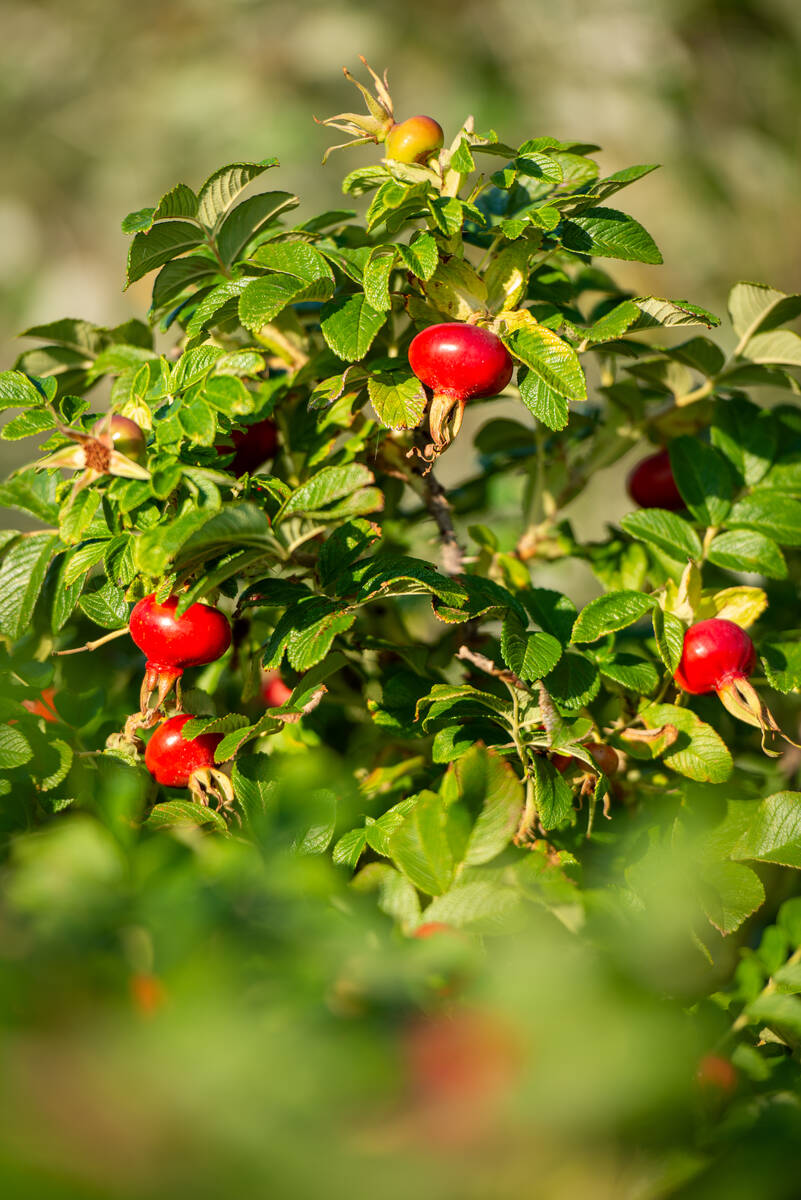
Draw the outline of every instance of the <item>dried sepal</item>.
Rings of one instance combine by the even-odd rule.
[[[358,88],[366,104],[367,114],[344,112],[322,120],[314,119],[320,125],[332,127],[353,135],[353,140],[331,147],[327,150],[323,159],[323,164],[334,150],[370,143],[376,144],[383,143],[394,124],[394,112],[385,73],[383,78],[379,77],[369,65],[364,57],[360,56],[362,62],[372,77],[375,89],[375,96],[343,66],[343,72],[346,78]]]

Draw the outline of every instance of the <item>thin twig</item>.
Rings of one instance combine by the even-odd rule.
[[[75,648],[57,651],[54,653],[61,656],[75,654],[87,651],[92,651],[106,643],[129,632],[127,626],[109,633],[100,638]]]
[[[492,660],[478,652],[471,650],[467,645],[462,644],[456,653],[456,657],[468,662],[490,675],[517,689],[532,694],[532,688],[513,672],[507,669],[499,668]]]
[[[412,465],[413,480],[415,489],[424,501],[429,512],[437,526],[442,552],[442,563],[445,573],[451,576],[462,575],[464,568],[464,551],[457,537],[453,523],[450,505],[445,490],[435,476],[431,468],[424,472],[417,460]]]

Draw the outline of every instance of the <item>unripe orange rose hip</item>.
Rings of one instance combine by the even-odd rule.
[[[424,162],[443,146],[444,134],[441,125],[431,117],[421,115],[412,117],[398,124],[393,125],[385,139],[386,157],[405,164]]]

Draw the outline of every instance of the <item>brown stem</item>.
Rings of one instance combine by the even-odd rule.
[[[108,642],[129,632],[128,627],[126,626],[93,641],[88,642],[80,647],[57,651],[54,653],[61,656],[75,654],[87,651],[92,651]]]
[[[489,658],[478,652],[471,650],[466,644],[462,644],[456,653],[456,657],[468,662],[484,672],[497,678],[519,690],[532,693],[531,687],[510,670],[497,667]]]
[[[445,573],[451,576],[462,575],[464,568],[464,551],[457,537],[452,520],[451,510],[445,490],[434,475],[430,467],[426,473],[417,461],[412,464],[413,486],[424,501],[431,516],[437,525],[442,552],[442,563]]]

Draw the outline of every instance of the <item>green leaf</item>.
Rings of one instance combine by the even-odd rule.
[[[678,561],[683,562],[700,558],[702,552],[701,543],[695,530],[688,522],[674,513],[660,509],[645,509],[626,515],[621,522],[622,528],[632,537],[647,544],[653,545]]]
[[[209,227],[213,227],[221,215],[225,213],[243,189],[255,178],[270,168],[278,165],[277,158],[266,158],[258,162],[246,163],[236,163],[220,168],[212,174],[204,184],[199,193],[198,216],[199,220]]]
[[[197,288],[215,282],[218,278],[218,265],[212,260],[202,255],[191,255],[167,262],[162,268],[154,281],[152,295],[152,307],[154,311],[171,305],[189,288],[193,286]]]
[[[560,431],[567,426],[569,418],[569,406],[568,399],[548,385],[540,375],[525,369],[518,375],[518,386],[521,399],[535,418],[550,429]]]
[[[363,279],[364,290],[366,299],[373,309],[378,312],[388,312],[391,307],[391,300],[389,290],[389,280],[395,264],[395,253],[394,248],[376,247],[371,253],[365,268]]]
[[[774,541],[760,533],[743,529],[720,534],[715,537],[709,547],[707,555],[709,561],[718,566],[734,571],[760,574],[773,579],[785,579],[787,575],[787,566],[781,551]]]
[[[621,655],[613,662],[604,662],[600,664],[600,671],[603,678],[644,696],[655,690],[659,681],[659,674],[652,662],[629,655]]]
[[[363,294],[358,293],[336,298],[324,306],[321,315],[321,330],[326,343],[336,356],[346,362],[360,361],[366,354],[379,331],[386,322],[387,314],[373,309]]]
[[[149,232],[136,234],[129,249],[126,288],[152,271],[189,250],[198,247],[203,241],[203,234],[195,224],[182,220],[171,220],[154,225]]]
[[[238,546],[258,546],[267,550],[274,547],[269,516],[254,504],[240,503],[226,506],[222,511],[190,510],[169,524],[156,526],[140,535],[136,540],[134,558],[138,569],[155,578],[164,575],[172,561],[186,563],[207,561],[216,554],[229,553]]]
[[[18,370],[7,370],[0,373],[0,408],[24,408],[39,407],[44,403],[42,394],[25,374]]]
[[[728,779],[733,769],[732,757],[726,745],[714,729],[699,718],[690,709],[668,704],[648,704],[642,709],[640,714],[647,729],[657,729],[667,725],[674,725],[679,730],[679,738],[662,755],[663,761],[676,772],[698,782],[721,783]]]
[[[674,674],[681,660],[683,650],[685,629],[681,621],[673,614],[655,606],[652,615],[655,639],[660,656],[670,672]]]
[[[306,515],[318,513],[332,503],[357,491],[374,482],[374,476],[364,464],[354,463],[346,466],[336,467],[325,467],[294,491],[285,503],[276,518],[276,523],[291,515]]]
[[[754,486],[766,475],[772,463],[776,448],[776,426],[770,414],[742,397],[729,400],[720,399],[716,405],[714,420],[711,430],[711,439],[714,446],[724,454],[733,467],[739,480],[744,484]]]
[[[641,316],[641,312],[635,303],[629,300],[625,300],[603,315],[589,327],[579,331],[581,335],[588,343],[600,343],[621,337]]]
[[[793,366],[801,366],[801,336],[790,330],[775,330],[770,332],[759,333],[749,339],[741,353],[749,362]]]
[[[86,593],[79,598],[78,605],[89,619],[107,629],[123,628],[127,625],[129,616],[129,606],[125,599],[124,592],[111,581],[107,581],[103,586],[92,592]]]
[[[694,437],[683,436],[674,440],[670,446],[670,463],[675,482],[688,509],[697,520],[707,526],[721,524],[729,511],[732,498],[732,479],[725,460],[714,447],[706,444]]]
[[[472,810],[480,809],[468,838],[463,859],[465,866],[476,866],[489,862],[502,852],[512,839],[520,819],[524,798],[523,786],[512,768],[491,751],[481,746],[475,746],[454,764],[453,770],[458,798]]]
[[[274,320],[285,308],[306,291],[306,284],[294,277],[282,274],[276,274],[248,282],[239,299],[239,315],[241,323],[245,328],[257,331]]]
[[[801,295],[786,294],[761,283],[739,282],[732,289],[729,296],[729,311],[733,327],[743,345],[758,332],[774,329],[798,316],[801,311]]]
[[[571,818],[573,813],[573,795],[572,790],[550,761],[544,755],[534,755],[531,764],[531,773],[533,782],[535,802],[539,820],[545,830],[553,829],[563,824]]]
[[[10,770],[20,766],[29,761],[33,756],[33,752],[27,739],[18,729],[7,724],[0,724],[0,770]]]
[[[801,870],[801,792],[783,791],[765,798],[759,805],[747,829],[739,842],[733,857],[780,864]]]
[[[438,247],[434,238],[429,232],[424,232],[415,238],[408,246],[400,243],[395,247],[402,261],[409,271],[418,278],[427,281],[433,276],[439,263]]]
[[[710,328],[720,326],[720,319],[704,308],[684,300],[672,300],[650,296],[635,298],[632,302],[641,312],[634,328],[641,329],[659,326],[668,327],[694,325],[703,325]]]
[[[518,328],[504,333],[503,339],[511,353],[526,365],[533,376],[550,390],[569,400],[580,401],[586,399],[586,380],[578,358],[573,348],[550,329],[529,319]]]
[[[454,865],[450,846],[447,835],[447,812],[441,796],[428,792],[423,792],[412,810],[405,818],[403,823],[390,839],[389,846],[391,857],[401,872],[423,893],[434,896],[444,893],[450,885],[453,875]]]
[[[371,403],[378,419],[385,427],[395,430],[414,428],[421,422],[427,403],[427,397],[422,383],[407,369],[377,372],[368,379],[368,392]]]
[[[495,881],[474,880],[459,884],[431,901],[421,915],[421,920],[426,923],[440,922],[455,928],[464,928],[476,933],[490,933],[502,930],[521,905],[522,899],[519,891]]]
[[[801,642],[782,641],[780,633],[773,638],[764,639],[760,644],[759,652],[768,682],[774,688],[784,694],[801,689]]]
[[[295,670],[304,671],[320,662],[327,656],[336,637],[351,628],[356,618],[356,613],[338,606],[306,627],[294,630],[289,637],[287,656],[290,664]]]
[[[625,590],[610,592],[591,601],[579,614],[572,632],[572,642],[577,643],[586,643],[593,642],[608,634],[627,627],[639,620],[654,604],[653,598],[637,591]]]
[[[283,191],[261,193],[244,201],[231,211],[219,227],[216,240],[220,256],[226,265],[232,264],[245,249],[252,238],[261,233],[276,221],[280,215],[296,207],[299,202],[298,197]]]
[[[207,826],[221,832],[227,832],[227,825],[223,816],[215,810],[207,806],[185,800],[175,800],[156,805],[149,814],[144,823],[148,828],[157,830],[166,829],[179,829],[185,827],[200,827]]]
[[[34,608],[45,578],[50,561],[60,545],[58,537],[49,532],[39,532],[21,538],[11,546],[0,566],[0,633],[14,641],[20,638],[30,624]]]
[[[62,541],[69,546],[80,542],[91,524],[100,505],[101,497],[98,492],[85,489],[75,496],[70,505],[63,510],[60,518],[59,533]]]
[[[600,680],[597,666],[581,654],[568,652],[561,659],[555,668],[545,680],[548,691],[556,702],[562,707],[569,710],[575,710],[591,702],[598,694],[600,687]]]
[[[34,409],[19,414],[4,426],[0,435],[5,440],[16,440],[42,433],[56,427],[56,419],[49,409]]]
[[[699,870],[697,885],[702,905],[709,921],[725,936],[735,931],[765,902],[765,892],[761,881],[754,871],[742,864],[728,861],[707,861]]]
[[[186,332],[189,337],[193,337],[201,332],[212,320],[217,313],[231,300],[240,295],[249,282],[245,279],[226,281],[213,288],[198,304],[186,326]]]
[[[640,224],[630,216],[612,208],[599,207],[586,209],[562,221],[561,242],[569,250],[588,255],[654,264],[662,263],[662,257],[652,238]]]
[[[501,637],[501,652],[505,665],[523,680],[530,681],[543,679],[554,667],[562,656],[562,644],[549,633],[542,632],[528,633],[515,615],[511,612],[504,621]]]
[[[725,523],[728,527],[752,529],[787,546],[801,546],[801,502],[784,495],[758,491],[744,497],[733,506]]]

